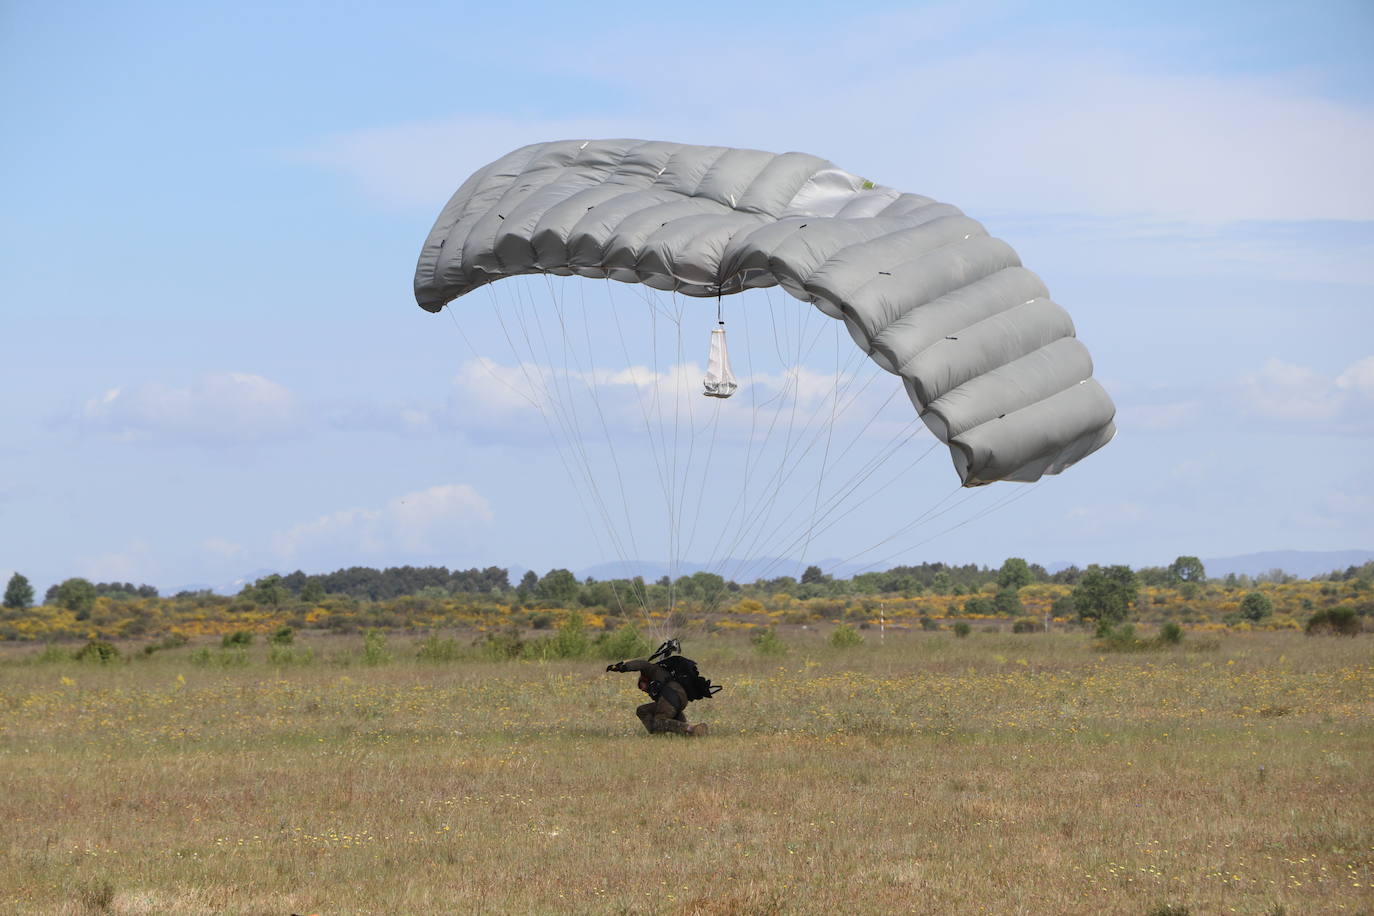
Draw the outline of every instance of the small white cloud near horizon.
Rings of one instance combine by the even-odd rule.
[[[1313,500],[1311,505],[1292,514],[1287,520],[1289,524],[1302,528],[1335,531],[1357,528],[1363,522],[1374,515],[1374,494],[1367,487],[1356,485],[1327,487]]]
[[[222,559],[233,559],[243,554],[244,550],[242,545],[220,537],[211,537],[204,540],[201,546],[207,553]]]
[[[257,441],[290,433],[301,423],[302,413],[296,397],[287,388],[260,375],[240,372],[205,373],[182,387],[155,382],[129,387],[112,387],[86,402],[73,420],[82,432],[108,435],[120,442],[156,441],[224,444]]]
[[[1333,377],[1308,367],[1289,363],[1276,357],[1270,357],[1259,371],[1244,375],[1235,384],[1235,392],[1243,408],[1252,415],[1306,425],[1328,426],[1338,431],[1365,428],[1374,422],[1374,354],[1358,360]]]
[[[155,560],[152,547],[146,540],[136,539],[122,549],[108,552],[84,559],[79,564],[80,575],[94,582],[130,582],[140,584],[158,579]]]
[[[322,568],[336,568],[357,561],[409,555],[433,558],[471,545],[476,528],[492,521],[494,517],[489,501],[468,484],[442,484],[394,498],[381,507],[344,509],[295,526],[272,537],[272,549],[281,560],[293,562],[312,561]]]

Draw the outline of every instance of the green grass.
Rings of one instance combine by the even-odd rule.
[[[269,646],[251,646],[234,666],[192,663],[196,644],[145,655],[126,648],[116,663],[39,660],[38,647],[0,652],[0,839],[4,868],[0,906],[13,913],[832,913],[1151,913],[1370,912],[1374,863],[1374,677],[1370,641],[1258,632],[1146,653],[1103,653],[1087,634],[888,634],[842,650],[811,631],[784,635],[786,655],[761,656],[745,637],[697,637],[685,648],[726,691],[688,711],[713,726],[706,740],[643,736],[632,676],[603,673],[604,662],[416,658],[424,641],[392,635],[369,664],[360,637],[295,636],[306,663],[269,664]]]

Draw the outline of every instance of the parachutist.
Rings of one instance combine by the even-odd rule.
[[[685,707],[693,700],[710,698],[720,687],[714,687],[697,672],[696,663],[676,654],[661,659],[661,663],[645,659],[634,659],[607,665],[606,672],[639,672],[638,689],[650,695],[651,701],[636,707],[636,715],[650,734],[678,734],[696,737],[704,736],[708,730],[705,722],[689,727],[685,715]],[[657,658],[665,647],[676,653],[676,641],[670,641],[650,658]]]

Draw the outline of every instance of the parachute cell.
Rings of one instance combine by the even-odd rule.
[[[423,247],[414,279],[417,302],[430,312],[498,278],[537,273],[615,279],[698,297],[717,297],[775,285],[844,323],[853,339],[879,366],[900,378],[927,427],[948,445],[961,480],[967,487],[1002,480],[1032,481],[1061,471],[1107,443],[1115,433],[1113,402],[1092,376],[1091,358],[1075,337],[1072,321],[1010,247],[951,205],[875,184],[812,155],[623,139],[555,141],[520,148],[478,171],[460,187],[440,214]]]

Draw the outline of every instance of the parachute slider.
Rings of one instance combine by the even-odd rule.
[[[738,383],[731,370],[727,353],[725,330],[722,326],[711,330],[710,346],[707,371],[703,380],[704,396],[722,398],[729,398],[738,388]]]

